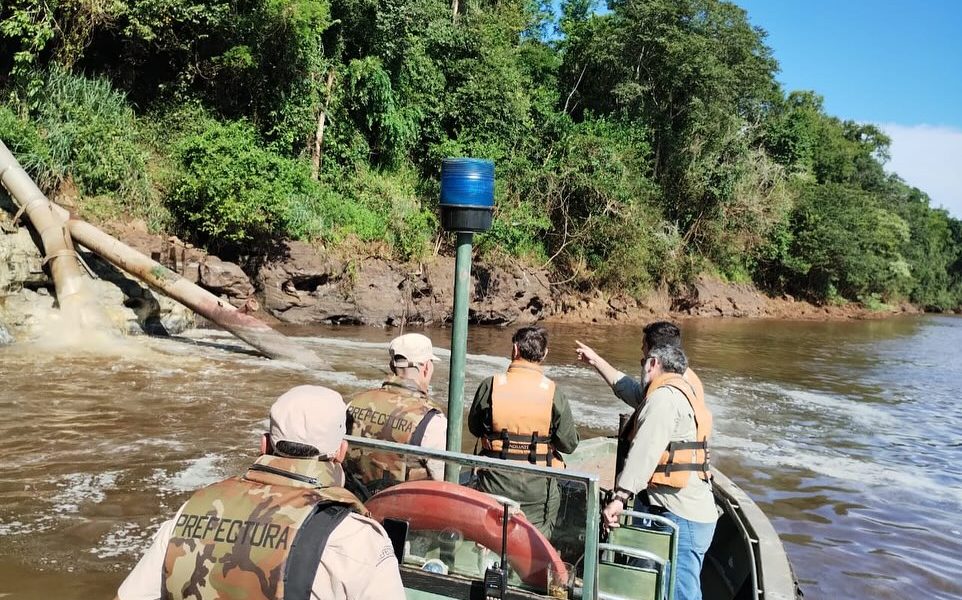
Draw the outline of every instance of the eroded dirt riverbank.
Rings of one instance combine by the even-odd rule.
[[[442,325],[450,322],[453,299],[454,258],[435,255],[417,263],[399,263],[370,252],[333,251],[299,242],[280,243],[273,254],[241,266],[218,258],[171,237],[152,234],[139,224],[107,228],[130,245],[243,310],[252,312],[269,322],[296,325],[343,324],[395,327],[404,326]],[[857,304],[818,306],[789,297],[770,297],[751,284],[735,284],[704,276],[673,294],[664,289],[639,297],[600,291],[582,293],[551,281],[547,271],[507,260],[497,264],[481,260],[474,264],[470,318],[473,324],[518,326],[539,321],[574,324],[641,324],[658,319],[729,317],[794,320],[832,320],[873,319],[920,312],[918,308],[905,304],[876,311]],[[48,318],[53,301],[39,251],[25,230],[5,221],[5,233],[0,233],[0,324],[14,333]],[[134,334],[139,330],[180,332],[194,323],[178,305],[145,288],[111,267],[88,255],[102,301],[115,307],[125,329]]]

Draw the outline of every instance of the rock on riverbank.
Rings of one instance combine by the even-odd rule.
[[[0,210],[0,343],[23,334],[29,337],[57,317],[56,300],[52,292],[53,283],[44,269],[42,255],[29,229],[13,223],[8,211]],[[89,253],[80,252],[92,276],[87,283],[92,289],[93,295],[119,330],[131,335],[143,333],[176,334],[194,326],[194,314],[178,303],[153,292],[144,285]]]

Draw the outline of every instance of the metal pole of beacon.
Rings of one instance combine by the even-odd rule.
[[[471,285],[471,269],[473,234],[490,229],[493,217],[494,195],[494,162],[489,160],[466,158],[449,158],[442,162],[440,211],[442,229],[457,233],[457,244],[452,332],[450,352],[450,373],[448,393],[448,424],[446,450],[461,452],[464,405],[464,371],[466,358],[469,305]],[[451,463],[445,465],[445,481],[459,482],[460,468]]]

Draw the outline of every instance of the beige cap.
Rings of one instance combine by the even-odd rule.
[[[291,389],[276,400],[270,410],[270,431],[273,442],[286,441],[310,445],[318,449],[322,455],[330,457],[336,454],[346,432],[346,406],[339,392],[320,386],[302,385]]]
[[[433,346],[431,340],[423,334],[411,333],[402,335],[392,340],[389,349],[391,360],[391,365],[395,367],[405,367],[419,365],[429,361],[440,361],[438,357],[433,354]]]

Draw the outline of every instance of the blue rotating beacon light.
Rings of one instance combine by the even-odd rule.
[[[442,227],[445,231],[458,232],[486,232],[492,225],[494,202],[494,164],[491,160],[468,158],[449,158],[442,161],[440,206]]]
[[[494,161],[471,158],[449,158],[443,160],[441,174],[440,212],[442,229],[457,234],[456,246],[455,281],[450,361],[450,373],[448,395],[448,414],[447,447],[449,451],[461,452],[464,382],[469,295],[471,287],[471,263],[473,233],[486,231],[492,227],[494,202]],[[445,468],[445,480],[455,482],[459,481],[459,470],[456,465],[447,464]]]

